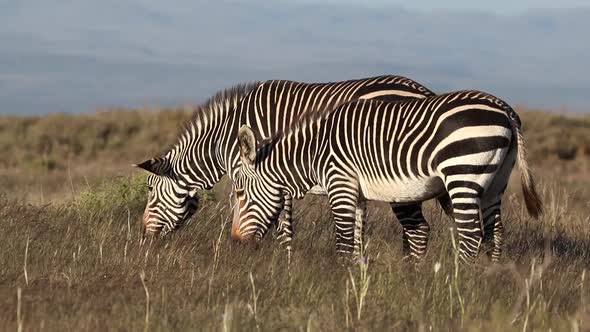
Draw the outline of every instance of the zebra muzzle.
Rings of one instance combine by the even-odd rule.
[[[241,241],[242,239],[242,237],[239,230],[239,220],[234,219],[232,223],[231,234],[231,238],[235,240]]]
[[[142,237],[144,238],[150,236],[156,235],[159,233],[159,229],[155,226],[157,226],[157,223],[153,221],[154,220],[156,220],[156,217],[150,213],[149,209],[150,208],[146,207],[142,219],[142,223],[141,227],[142,231]],[[152,220],[151,223],[150,224],[150,220]]]
[[[240,217],[239,204],[236,204],[234,207],[232,224],[231,233],[231,238],[235,240],[241,241],[243,239],[242,238],[239,227],[240,227]]]

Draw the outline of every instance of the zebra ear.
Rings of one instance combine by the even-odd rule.
[[[238,141],[242,163],[246,165],[251,165],[255,163],[256,157],[256,139],[254,133],[251,128],[244,124],[238,131]]]
[[[140,168],[157,175],[163,175],[168,173],[170,169],[170,165],[167,159],[163,158],[153,158],[138,164],[134,164],[133,166]]]

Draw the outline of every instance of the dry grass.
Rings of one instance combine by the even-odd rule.
[[[566,187],[554,185],[544,187],[548,214],[540,221],[529,220],[518,196],[509,194],[504,211],[507,228],[507,261],[492,267],[483,256],[475,267],[457,266],[449,228],[452,224],[433,206],[427,207],[427,216],[433,227],[430,252],[424,262],[417,266],[401,263],[401,230],[386,205],[375,203],[369,205],[367,265],[339,266],[333,251],[333,232],[326,200],[320,197],[308,197],[295,205],[298,223],[291,268],[287,267],[285,254],[270,236],[258,250],[241,247],[229,240],[228,205],[223,201],[207,201],[193,223],[166,239],[155,239],[141,246],[139,235],[139,222],[144,202],[143,178],[138,176],[116,180],[87,192],[70,202],[42,208],[12,203],[8,198],[2,199],[0,208],[2,268],[0,272],[0,325],[9,331],[21,324],[25,330],[232,330],[334,330],[417,329],[488,330],[571,329],[575,326],[589,327],[587,303],[590,299],[586,270],[590,263],[590,235],[588,209],[569,209],[572,200]],[[227,186],[221,185],[217,197],[225,197]]]
[[[155,239],[141,246],[139,221],[145,202],[143,175],[127,176],[131,169],[113,163],[110,170],[91,165],[113,157],[99,155],[95,161],[89,156],[87,168],[68,167],[42,171],[54,178],[48,184],[61,198],[49,205],[30,205],[27,196],[16,190],[23,182],[33,185],[40,170],[20,170],[1,179],[5,182],[10,178],[12,185],[0,199],[0,324],[3,330],[131,330],[136,331],[185,330],[264,331],[287,330],[487,330],[491,331],[556,330],[581,330],[590,328],[590,286],[587,268],[590,264],[590,193],[588,175],[579,171],[580,155],[573,161],[542,163],[546,167],[535,169],[545,198],[547,214],[538,222],[526,216],[518,188],[513,182],[505,199],[504,212],[507,259],[501,264],[493,266],[483,256],[474,267],[459,266],[452,248],[451,223],[434,205],[427,205],[426,215],[432,226],[431,247],[425,260],[418,266],[401,263],[401,229],[386,204],[370,203],[368,209],[367,246],[368,264],[339,265],[334,254],[334,235],[326,198],[309,196],[295,205],[296,234],[291,267],[287,267],[285,254],[270,234],[258,251],[241,246],[229,240],[229,211],[226,181],[215,188],[217,200],[207,200],[192,223],[166,239]],[[527,139],[533,152],[536,139],[528,126]],[[564,175],[563,169],[578,169],[576,179]],[[129,156],[145,152],[129,151]]]

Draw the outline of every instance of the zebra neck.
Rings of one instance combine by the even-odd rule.
[[[227,116],[227,110],[220,109],[210,111],[201,117],[195,117],[180,136],[176,144],[169,153],[172,163],[172,167],[175,173],[179,178],[183,182],[191,189],[211,189],[221,178],[225,173],[225,166],[220,158],[219,145],[219,137],[223,135],[222,130],[223,122]]]
[[[269,162],[279,166],[275,168],[275,178],[283,183],[282,184],[293,197],[298,199],[303,197],[310,189],[318,184],[318,179],[316,170],[318,146],[316,137],[303,135],[303,132],[294,132],[281,139],[272,153],[273,158],[269,158]]]
[[[247,95],[261,84],[259,81],[243,84],[239,84],[227,89],[220,91],[196,108],[192,119],[188,122],[174,147],[170,150],[167,156],[171,163],[176,176],[191,189],[211,189],[227,171],[225,154],[222,150],[224,145],[223,141],[233,129],[227,126],[228,120],[233,117],[239,102]],[[235,127],[232,131],[238,131]]]
[[[295,199],[302,199],[311,189],[317,185],[314,180],[308,179],[311,181],[303,181],[295,183],[290,183],[284,184],[284,188],[285,187],[287,192]]]

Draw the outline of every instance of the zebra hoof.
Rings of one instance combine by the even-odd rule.
[[[477,258],[477,256],[470,256],[460,255],[459,258],[460,258],[459,260],[463,266],[471,267],[475,265]]]
[[[260,241],[253,239],[249,238],[251,239],[244,239],[240,241],[239,240],[240,245],[248,250],[252,250],[254,251],[259,249],[260,247]]]
[[[501,262],[502,258],[503,255],[501,249],[500,251],[496,248],[492,247],[486,251],[486,256],[492,264],[497,264]]]
[[[337,259],[336,260],[337,264],[343,267],[348,267],[352,265],[357,262],[357,258],[356,260],[350,253],[338,253]]]
[[[416,265],[424,261],[424,255],[419,256],[415,254],[409,253],[407,253],[403,256],[402,261],[405,263],[407,263]]]
[[[414,257],[415,256],[409,255],[404,255],[402,259],[402,262],[410,264],[418,264],[419,260]]]

